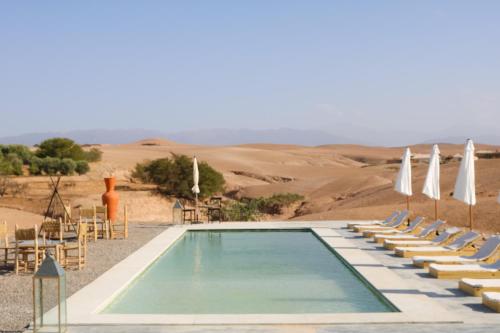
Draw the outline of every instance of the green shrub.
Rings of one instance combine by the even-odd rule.
[[[88,162],[84,160],[74,162],[76,163],[75,171],[80,175],[86,174],[86,173],[90,171],[90,168]]]
[[[67,158],[66,158],[59,160],[59,170],[60,174],[65,175],[73,175],[75,171],[77,165],[76,162],[71,159]]]
[[[164,158],[137,164],[131,176],[139,179],[144,182],[158,185],[159,191],[164,194],[190,199],[195,198],[191,190],[193,183],[192,159],[184,155],[173,155],[173,158]],[[200,185],[200,198],[206,198],[223,191],[225,182],[222,174],[216,171],[205,162],[199,162],[198,165],[200,176],[199,187]]]
[[[44,174],[49,175],[56,175],[59,171],[60,163],[60,159],[58,158],[50,157],[46,157],[41,160],[41,168]]]
[[[32,156],[29,166],[29,171],[31,175],[41,175],[43,170],[42,163],[43,165],[43,159],[40,158],[36,156],[34,156],[33,158]]]
[[[290,193],[280,193],[278,194],[274,194],[270,197],[266,198],[260,198],[256,199],[258,208],[261,213],[273,215],[283,214],[283,208],[288,207],[294,203],[300,201],[304,199],[304,197],[298,194]]]
[[[96,162],[101,161],[102,157],[102,151],[96,148],[92,148],[88,151],[84,152],[85,158],[86,161],[91,162]]]
[[[257,205],[257,201],[253,200],[245,200],[241,201],[235,201],[227,203],[222,209],[222,216],[224,221],[257,221],[261,215],[258,209]]]
[[[21,159],[23,164],[29,164],[29,163],[31,159],[34,155],[32,151],[26,146],[22,145],[0,145],[0,151],[3,156],[6,156],[10,154],[14,154]]]

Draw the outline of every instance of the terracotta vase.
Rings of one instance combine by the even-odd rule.
[[[102,199],[103,205],[107,205],[107,209],[108,219],[113,222],[117,219],[117,215],[119,200],[119,194],[115,191],[116,179],[114,176],[109,178],[104,178],[105,183],[106,187],[106,192],[102,195]]]

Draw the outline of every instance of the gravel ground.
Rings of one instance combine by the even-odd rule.
[[[67,291],[69,296],[97,278],[110,268],[167,228],[167,225],[134,223],[129,225],[129,238],[126,240],[111,240],[113,241],[99,240],[96,242],[90,242],[88,248],[87,264],[83,270],[67,270]],[[23,331],[32,319],[32,274],[21,274],[17,276],[13,273],[12,268],[1,267],[0,272],[0,332],[5,331]]]

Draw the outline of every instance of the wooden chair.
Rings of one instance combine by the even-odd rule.
[[[97,218],[95,206],[91,207],[93,208],[80,208],[79,213],[79,223],[84,223],[86,224],[88,229],[87,232],[87,238],[95,240],[96,242],[98,237]]]
[[[55,239],[59,241],[59,242],[63,242],[64,231],[65,229],[64,225],[61,218],[56,219],[58,220],[47,220],[43,222],[40,230],[42,234],[44,242],[44,245],[47,239],[51,240]]]
[[[11,259],[9,255],[14,253],[15,248],[11,246],[10,247],[8,236],[8,230],[6,221],[4,221],[4,222],[0,224],[0,251],[2,251],[4,256],[3,261],[3,265],[6,266],[10,262],[14,263],[14,259],[13,258]]]
[[[77,241],[68,243],[64,242],[60,249],[60,253],[59,255],[62,266],[66,268],[72,267],[76,266],[80,271],[86,263],[87,251],[87,235],[88,227],[86,223],[83,222],[78,224],[78,232]]]
[[[64,230],[67,231],[72,231],[74,230],[71,224],[71,220],[72,214],[71,205],[67,204],[69,205],[64,205],[64,211],[63,216],[64,214],[63,220]]]
[[[98,225],[102,225],[100,231],[97,232],[100,233],[102,238],[109,239],[109,222],[107,212],[107,205],[103,205],[105,206],[94,206],[96,214],[96,220]]]
[[[17,225],[15,227],[15,272],[17,276],[21,267],[21,265],[25,272],[28,270],[31,263],[33,267],[33,271],[37,271],[38,266],[41,262],[43,256],[43,252],[39,251],[38,236],[37,228],[36,224],[33,228],[19,229]],[[23,244],[22,242],[27,242],[27,244]]]
[[[120,238],[127,239],[128,237],[128,209],[126,205],[124,208],[124,212],[123,223],[120,223],[116,221],[110,221],[110,238],[112,239],[116,239]]]

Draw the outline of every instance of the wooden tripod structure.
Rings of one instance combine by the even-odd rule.
[[[54,219],[54,210],[55,212],[54,206],[58,204],[58,203],[62,206],[67,218],[70,225],[74,232],[76,232],[76,227],[72,220],[71,215],[68,211],[60,194],[58,189],[59,187],[62,176],[58,176],[56,181],[50,176],[51,185],[53,190],[50,199],[49,204],[47,208],[44,216],[44,220],[49,217]]]

